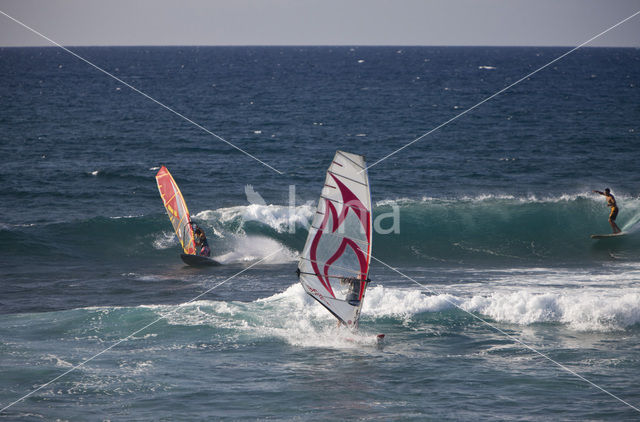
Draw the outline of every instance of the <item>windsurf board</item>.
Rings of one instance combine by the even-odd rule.
[[[180,256],[184,262],[188,265],[196,267],[213,266],[217,266],[221,265],[221,263],[212,259],[208,257],[197,255],[190,254],[186,254],[182,253]]]

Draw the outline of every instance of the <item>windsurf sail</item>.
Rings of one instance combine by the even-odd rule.
[[[163,165],[156,175],[157,185],[165,207],[176,234],[181,244],[185,254],[192,255],[196,253],[196,249],[193,229],[188,209],[180,190],[172,176],[166,167]]]
[[[364,156],[337,151],[327,172],[324,185],[306,242],[298,264],[299,279],[306,292],[324,306],[340,321],[350,328],[357,328],[360,313],[368,281],[371,247],[372,224],[370,188]]]

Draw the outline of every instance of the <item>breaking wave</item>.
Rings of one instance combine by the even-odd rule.
[[[640,198],[619,198],[621,209],[617,224],[630,235],[620,238],[596,241],[589,238],[591,233],[609,233],[608,208],[600,196],[588,194],[578,194],[546,198],[485,195],[449,199],[435,198],[383,200],[375,203],[373,219],[374,226],[373,255],[385,261],[420,265],[481,264],[535,265],[547,262],[589,262],[601,260],[637,260],[640,255]],[[47,255],[86,256],[104,259],[140,256],[163,259],[179,247],[165,214],[154,215],[113,218],[98,217],[87,220],[43,225],[3,226],[0,230],[0,243],[9,250]],[[304,245],[308,226],[315,211],[315,204],[310,202],[294,207],[256,204],[201,211],[192,217],[207,233],[215,255],[231,262],[244,262],[265,256],[278,248],[284,249],[274,262],[292,262]]]

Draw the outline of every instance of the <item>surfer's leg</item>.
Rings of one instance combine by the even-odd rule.
[[[612,228],[614,234],[616,233],[620,233],[621,231],[621,230],[617,225],[614,220],[610,219],[609,218],[609,222]]]
[[[612,225],[614,226],[614,232],[616,233],[620,233],[621,231],[621,230],[614,221],[613,223],[612,221]]]
[[[621,232],[621,230],[617,225],[615,222],[618,212],[618,208],[616,207],[612,207],[611,212],[609,218],[609,222],[612,228],[613,232],[613,233],[617,233]]]

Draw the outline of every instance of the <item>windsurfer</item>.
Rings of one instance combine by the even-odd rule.
[[[360,294],[363,284],[362,280],[355,277],[347,277],[339,279],[342,286],[348,286],[348,291],[344,300],[352,306],[359,306],[361,301],[360,298]],[[344,324],[338,319],[338,327]]]
[[[360,296],[361,282],[358,278],[350,277],[348,278],[343,278],[339,281],[341,281],[341,285],[350,287],[345,299],[349,304],[353,306],[357,306],[360,301]]]
[[[193,223],[190,224],[195,227],[194,234],[194,238],[196,246],[200,247],[200,255],[208,257],[210,256],[210,248],[207,240],[206,235],[202,229],[198,227]]]
[[[595,190],[592,192],[605,196],[607,201],[607,204],[611,209],[609,217],[609,222],[612,228],[614,234],[619,232],[620,234],[621,230],[615,222],[619,211],[616,201],[614,197],[610,192],[610,188],[606,188],[604,192]]]

